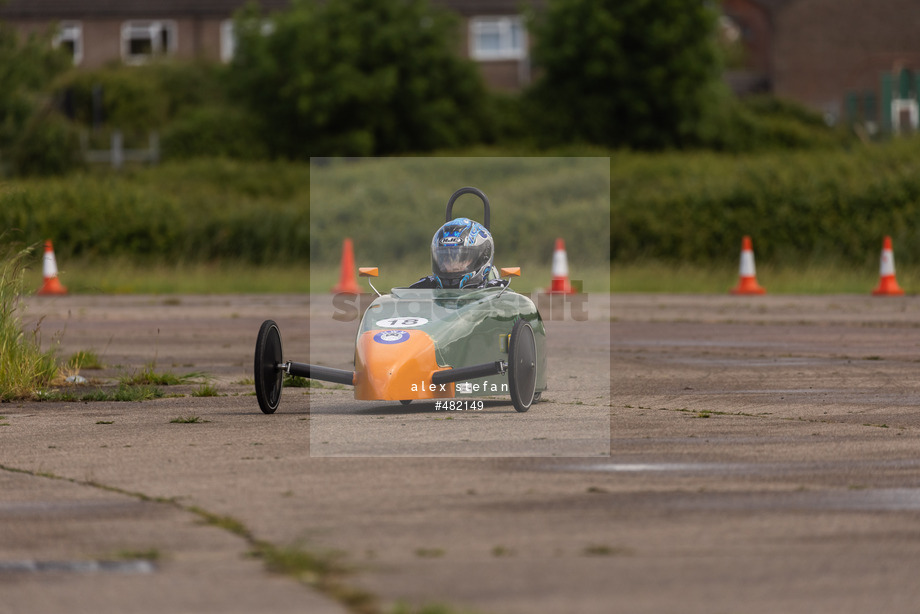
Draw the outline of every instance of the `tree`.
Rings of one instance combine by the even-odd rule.
[[[604,145],[651,149],[687,146],[708,140],[713,121],[727,98],[720,82],[721,64],[715,36],[716,14],[703,0],[549,0],[546,10],[531,21],[535,41],[534,58],[541,76],[528,93],[528,101],[534,106],[540,133],[550,140],[569,142],[577,140]]]
[[[236,96],[261,118],[270,148],[277,155],[296,158],[317,155],[368,155],[429,150],[474,142],[480,137],[485,113],[485,88],[474,64],[458,57],[457,24],[451,13],[432,7],[427,0],[294,0],[288,10],[272,15],[269,22],[254,6],[248,6],[235,18],[238,46],[228,74]]]
[[[0,168],[11,162],[15,168],[24,149],[30,150],[25,157],[29,159],[28,173],[43,173],[41,157],[35,158],[35,143],[44,140],[60,143],[62,139],[71,145],[76,145],[75,135],[65,136],[61,129],[61,123],[55,120],[49,123],[38,122],[38,117],[47,117],[52,111],[48,87],[54,77],[68,68],[70,63],[66,54],[52,47],[50,35],[41,36],[31,35],[23,41],[8,24],[0,22]],[[49,152],[54,159],[52,173],[61,169],[62,160],[61,151]],[[63,158],[72,161],[74,151],[67,150]]]

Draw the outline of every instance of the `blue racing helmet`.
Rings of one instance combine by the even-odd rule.
[[[491,272],[494,255],[494,245],[492,237],[483,225],[466,218],[457,218],[443,225],[434,235],[431,246],[432,272],[441,287],[459,288],[480,286]]]

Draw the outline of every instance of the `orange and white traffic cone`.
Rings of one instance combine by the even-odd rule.
[[[731,294],[742,295],[756,295],[765,294],[766,290],[757,283],[756,274],[752,242],[749,236],[744,236],[742,240],[742,246],[739,271],[739,281],[737,286],[731,290]]]
[[[331,289],[333,293],[338,293],[361,294],[361,289],[356,279],[352,239],[346,238],[343,242],[340,279],[337,285]]]
[[[892,242],[889,236],[885,236],[883,242],[883,246],[880,259],[880,279],[878,287],[871,294],[875,296],[895,296],[904,295],[904,290],[900,288],[895,276],[895,269]]]
[[[62,295],[67,294],[67,289],[60,282],[58,278],[58,270],[51,240],[46,240],[44,245],[43,266],[43,285],[36,293],[40,295]]]
[[[556,238],[552,264],[552,273],[551,288],[546,292],[549,294],[572,294],[576,292],[572,287],[570,282],[565,244],[563,238]]]

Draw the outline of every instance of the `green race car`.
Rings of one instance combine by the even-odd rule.
[[[273,413],[279,406],[284,373],[354,386],[354,399],[409,402],[422,399],[461,399],[472,397],[509,395],[516,411],[526,412],[546,388],[546,335],[542,319],[532,299],[512,291],[491,266],[491,251],[487,263],[477,268],[481,282],[474,286],[447,287],[447,265],[433,268],[443,276],[434,281],[446,287],[400,287],[376,298],[363,314],[356,336],[354,371],[283,361],[280,331],[275,321],[265,320],[257,337],[254,365],[256,395],[263,413]],[[446,227],[467,229],[462,237],[447,231],[446,250],[433,245],[433,253],[440,248],[456,260],[453,244],[473,244],[467,236],[478,232],[489,240],[489,200],[479,189],[466,187],[455,192],[448,202]],[[481,198],[485,213],[485,227],[465,219],[451,220],[452,206],[459,196],[470,193]],[[519,276],[520,268],[501,268],[501,277]],[[361,276],[376,277],[377,268],[361,268]],[[457,274],[467,281],[471,275],[459,268]]]

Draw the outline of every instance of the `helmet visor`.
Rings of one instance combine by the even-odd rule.
[[[464,245],[452,245],[450,246],[434,246],[432,250],[432,264],[433,272],[440,277],[458,277],[473,270],[477,256],[482,254],[482,249],[472,249]]]

